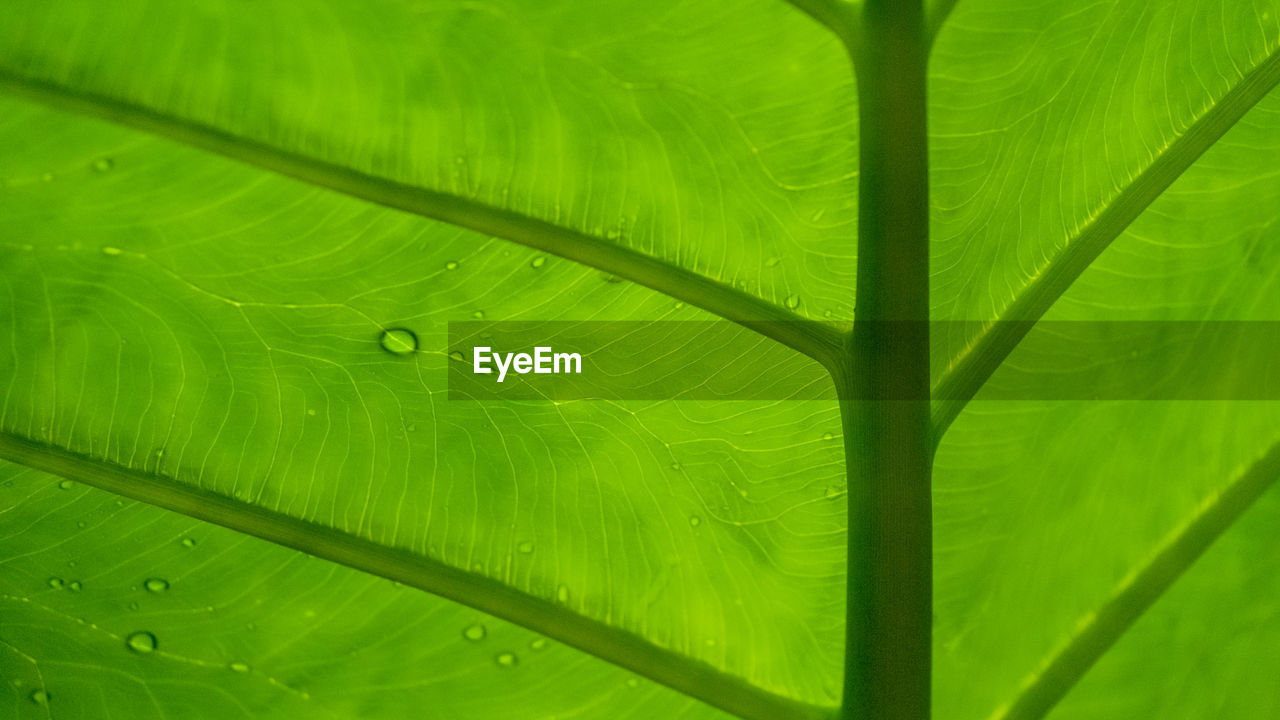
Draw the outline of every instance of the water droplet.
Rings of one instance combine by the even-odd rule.
[[[82,584],[78,581],[72,581],[67,584],[68,589],[73,592],[79,592],[82,588]]]
[[[87,525],[88,524],[84,521],[78,521],[77,524],[77,528],[84,529]]]
[[[133,611],[137,611],[140,607],[138,603],[136,602],[131,602],[128,607],[129,610]]]
[[[801,301],[799,295],[790,295],[785,298],[784,305],[789,309],[795,309],[799,307]]]
[[[831,440],[835,437],[832,433],[828,432],[823,434],[822,439],[827,441]]]
[[[409,432],[416,432],[418,428],[416,423],[411,423],[406,426],[406,430]]]
[[[685,307],[685,303],[681,301],[679,301],[674,304],[674,308],[678,310],[682,309]]]
[[[162,593],[168,590],[170,586],[169,582],[167,580],[160,578],[149,578],[144,581],[143,586],[148,592],[155,593]]]
[[[242,662],[233,662],[228,664],[228,668],[233,671],[239,673],[245,673],[249,672],[250,668],[248,665]]]
[[[454,270],[458,268],[459,264],[454,261],[450,261],[445,264],[445,270]]]
[[[131,650],[137,653],[149,653],[157,649],[158,643],[156,636],[149,632],[145,631],[139,631],[131,634],[126,638],[126,646]]]
[[[64,582],[61,578],[57,577],[50,577],[48,581],[49,587],[56,589],[60,589],[64,587]]]
[[[461,362],[466,360],[463,355],[460,351],[454,351],[449,353],[450,359]]]
[[[622,282],[622,278],[616,275],[609,273],[602,273],[601,277],[606,283],[615,284]]]
[[[539,637],[533,639],[529,642],[529,646],[532,650],[537,651],[544,649],[547,645],[547,639]]]
[[[196,541],[190,537],[186,537],[181,540],[182,547],[191,548],[196,545]]]
[[[50,182],[54,179],[54,175],[50,172],[46,172],[41,175],[41,180],[45,182]]]
[[[307,414],[310,416],[314,416],[318,414],[316,410],[312,408],[307,410]]]
[[[518,658],[514,653],[508,652],[498,653],[495,659],[498,665],[504,667],[515,667],[518,663]]]
[[[812,221],[816,222],[821,220],[825,213],[825,208],[821,208],[812,215]]]
[[[540,268],[544,266],[546,262],[546,256],[537,256],[530,262],[530,266],[535,269]]]
[[[415,334],[407,329],[399,328],[394,328],[383,331],[380,340],[381,347],[388,352],[395,355],[405,355],[415,352],[418,348],[418,340]]]
[[[700,517],[696,516],[690,516],[689,520],[689,524],[694,527],[700,526],[701,521]]]
[[[123,254],[123,250],[116,247],[106,246],[101,249],[101,251],[104,255],[113,256],[117,256]]]
[[[92,167],[95,171],[104,172],[111,170],[114,166],[114,162],[112,158],[99,158],[93,162]]]
[[[30,701],[38,705],[47,705],[51,696],[45,689],[35,689],[29,695]]]
[[[779,258],[775,257],[770,257],[772,258],[767,259],[765,263],[765,267],[773,267],[777,266],[780,262]]]
[[[556,596],[558,601],[562,603],[567,603],[569,599],[569,588],[565,585],[562,584],[558,586]]]
[[[485,313],[481,310],[478,310],[472,313],[472,317],[475,319],[482,319],[485,317]]]
[[[73,482],[69,480],[62,480],[58,485],[59,489],[65,490],[70,489],[74,486]]]
[[[679,462],[677,462],[673,461],[670,466],[673,470],[680,470],[682,466]]]
[[[485,627],[480,624],[474,624],[465,628],[463,632],[464,638],[471,641],[479,641],[486,637],[487,632]]]
[[[525,541],[520,543],[517,548],[519,552],[525,554],[529,554],[533,553],[534,549],[534,544],[530,541]]]
[[[823,316],[826,318],[830,318],[834,316],[834,314],[832,310],[828,309],[824,311]]]
[[[635,688],[639,686],[639,681],[635,678],[631,678],[626,681],[627,686],[631,688]]]
[[[825,487],[824,496],[827,499],[835,499],[839,497],[841,493],[841,489],[837,486],[832,485]]]

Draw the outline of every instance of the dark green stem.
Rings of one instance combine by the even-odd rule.
[[[928,720],[930,703],[931,603],[931,476],[932,454],[929,395],[928,196],[925,96],[926,35],[921,0],[868,0],[863,8],[862,31],[853,51],[858,78],[861,146],[860,219],[858,244],[857,311],[848,365],[836,378],[841,391],[849,480],[849,525],[847,639],[843,716],[850,720]]]

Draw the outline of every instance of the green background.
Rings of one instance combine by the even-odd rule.
[[[858,169],[857,88],[839,40],[780,0],[739,2],[96,2],[9,0],[0,29],[0,431],[6,437],[200,491],[443,565],[633,636],[770,693],[826,709],[839,704],[843,654],[845,460],[835,404],[675,402],[451,403],[445,399],[446,323],[452,320],[712,320],[715,316],[649,288],[547,253],[270,172],[271,151],[361,173],[375,191],[389,181],[548,222],[681,268],[812,321],[853,321]],[[937,39],[930,64],[931,303],[935,320],[997,320],[1102,234],[1106,251],[1051,306],[1058,320],[1280,320],[1280,94],[1280,3],[1257,0],[1054,2],[960,0]],[[719,711],[595,658],[460,605],[281,547],[9,464],[0,471],[0,714],[21,718],[709,717]],[[940,444],[935,471],[934,709],[940,718],[998,719],[1117,594],[1280,439],[1274,403],[977,403],[961,412]],[[1277,499],[1267,495],[1120,640],[1053,712],[1053,718],[1262,717],[1278,713]],[[983,339],[980,332],[934,337],[934,377],[942,383]],[[393,326],[413,329],[422,347],[407,356],[384,352],[379,337]],[[178,141],[211,129],[237,149],[232,160]],[[1113,219],[1127,197],[1157,193],[1131,226]],[[152,132],[106,121],[120,107],[144,110]],[[156,652],[129,652],[124,638],[141,630],[157,636]],[[147,592],[145,579],[165,578],[168,591]]]

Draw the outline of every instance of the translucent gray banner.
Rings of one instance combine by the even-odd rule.
[[[820,363],[732,322],[498,322],[468,321],[449,323],[449,399],[461,401],[526,400],[836,400],[836,388]],[[1214,322],[882,323],[878,329],[892,336],[928,332],[935,349],[975,347],[978,339],[992,332],[1022,337],[1017,347],[985,382],[974,399],[1010,401],[1151,400],[1207,401],[1211,400],[1280,401],[1280,322]],[[886,397],[872,389],[864,399],[918,401],[919,397]],[[937,361],[932,369],[935,385],[947,368]],[[934,390],[933,401],[964,399],[945,397]]]

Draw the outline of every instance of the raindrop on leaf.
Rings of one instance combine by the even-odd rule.
[[[401,356],[410,354],[418,349],[418,340],[415,334],[407,329],[396,328],[386,330],[381,334],[380,344],[383,349],[392,354]]]
[[[126,638],[126,646],[134,652],[143,654],[152,652],[158,648],[158,642],[156,636],[149,632],[145,631],[139,631],[131,634]]]

